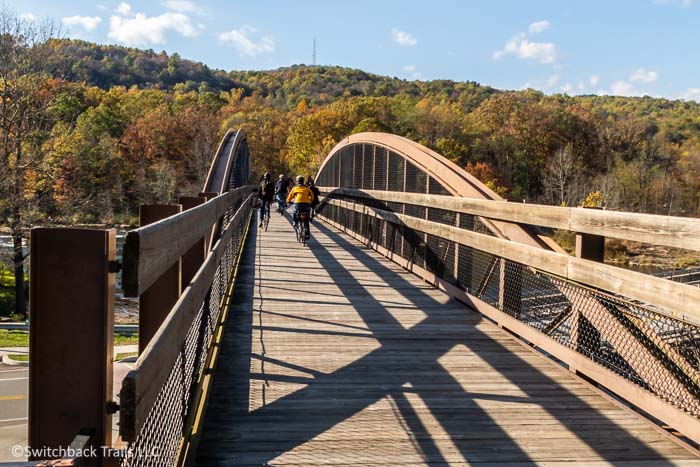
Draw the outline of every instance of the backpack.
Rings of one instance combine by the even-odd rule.
[[[309,187],[312,192],[314,195],[314,200],[312,204],[315,205],[319,204],[320,202],[319,197],[320,199],[320,192],[318,188],[314,185],[313,185]]]
[[[273,194],[275,190],[275,186],[273,182],[271,181],[267,182],[263,181],[261,185],[263,194]]]

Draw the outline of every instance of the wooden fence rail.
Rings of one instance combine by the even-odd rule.
[[[366,214],[373,215],[391,223],[404,225],[409,228],[439,237],[520,263],[575,282],[646,303],[660,308],[659,313],[700,326],[700,288],[632,271],[530,246],[419,218],[326,197],[323,202]]]
[[[137,297],[145,291],[166,271],[195,244],[207,235],[228,209],[250,191],[251,187],[241,187],[221,195],[191,209],[137,229],[127,232],[123,253],[122,284],[124,295],[128,297]]]
[[[137,361],[133,370],[129,372],[123,381],[120,396],[120,433],[123,439],[133,441],[144,424],[180,353],[195,316],[205,300],[227,246],[235,230],[249,213],[249,209],[253,196],[249,194],[216,241],[203,264],[168,315],[158,331]],[[250,192],[250,187],[244,187],[225,199],[233,200]],[[210,218],[206,217],[207,224],[204,229],[196,229],[200,236],[211,227]],[[192,245],[183,242],[178,246],[184,251]],[[180,222],[174,218],[168,225],[181,226]],[[169,244],[164,242],[160,249],[169,249]],[[183,217],[198,208],[179,214]],[[205,207],[215,199],[198,207]],[[219,211],[217,206],[216,212],[222,213],[226,210]],[[195,229],[195,225],[190,225],[189,228]]]
[[[559,229],[638,242],[648,243],[700,252],[700,219],[580,208],[562,207],[520,203],[419,193],[398,192],[328,187],[318,187],[322,192],[368,198],[388,202],[406,203],[431,208],[438,208],[498,220]]]

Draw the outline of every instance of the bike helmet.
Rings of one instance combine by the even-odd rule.
[[[296,183],[299,185],[303,185],[304,183],[304,177],[300,175],[296,177]]]
[[[283,180],[284,179],[284,175],[282,174],[280,174],[278,178],[279,180]]]
[[[264,179],[269,180],[271,178],[271,174],[270,172],[266,172],[264,175]]]

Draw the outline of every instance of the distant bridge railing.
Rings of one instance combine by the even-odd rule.
[[[357,134],[337,146],[324,163],[316,179],[323,196],[319,212],[320,217],[443,290],[567,365],[571,370],[610,391],[693,440],[700,443],[700,288],[603,264],[605,236],[700,251],[700,220],[613,212],[593,209],[553,207],[504,202],[478,184],[473,185],[468,175],[429,150],[391,135]],[[538,227],[565,229],[577,233],[577,258],[569,255],[543,235]]]

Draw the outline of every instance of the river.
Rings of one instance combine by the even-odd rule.
[[[131,323],[138,323],[138,299],[124,297],[121,288],[121,274],[117,274],[116,279],[115,302],[115,321],[120,324]],[[11,262],[13,247],[12,237],[3,233],[0,237],[0,260],[4,261],[9,266]],[[116,239],[117,243],[117,260],[121,260],[123,247],[127,230],[123,229],[117,229]],[[23,242],[24,253],[29,254],[28,242],[26,238]],[[29,268],[30,263],[27,259],[26,266],[27,273],[30,273]]]

